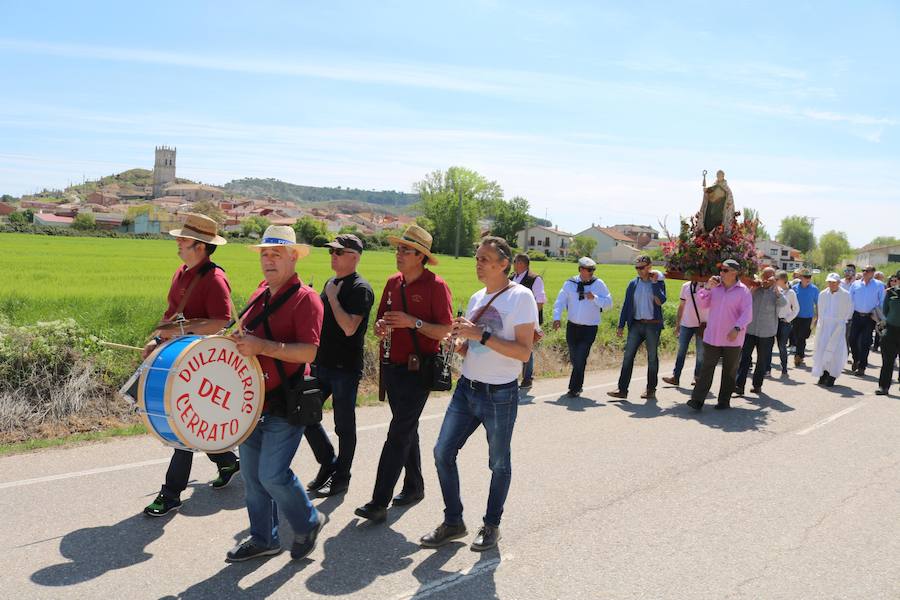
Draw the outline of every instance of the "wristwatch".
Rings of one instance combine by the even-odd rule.
[[[414,326],[417,330],[423,327],[424,324],[422,320],[421,319],[417,319],[415,322]]]
[[[492,335],[492,332],[488,330],[485,330],[482,335],[480,341],[482,345],[485,345]]]

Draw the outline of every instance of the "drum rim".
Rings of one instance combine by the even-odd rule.
[[[265,402],[265,379],[260,363],[256,356],[249,357],[241,356],[256,372],[260,386],[260,398],[252,417],[251,426],[233,443],[223,449],[211,450],[193,447],[186,439],[175,425],[174,413],[172,409],[172,396],[171,389],[174,383],[174,379],[169,379],[166,383],[163,399],[167,420],[172,431],[181,443],[184,449],[211,454],[219,454],[227,452],[243,443],[252,433],[255,429],[261,416]],[[172,361],[172,366],[177,365],[184,355],[196,345],[207,339],[214,338],[231,339],[227,336],[215,335],[200,336],[186,345]],[[158,354],[172,342],[186,336],[179,336],[156,349],[148,358],[150,365],[154,362]],[[138,388],[139,402],[145,406],[143,402],[144,384],[149,368],[142,373]],[[159,439],[161,438],[150,424],[146,414],[141,413],[142,418],[150,431]],[[173,447],[179,447],[166,439],[162,442]]]
[[[180,445],[164,438],[158,433],[151,423],[145,411],[139,411],[142,419],[149,432],[166,445],[180,449],[193,450],[174,426],[174,422],[171,416],[171,407],[169,401],[170,385],[167,380],[163,398],[163,404],[170,429],[179,441]],[[172,338],[165,343],[155,348],[146,361],[149,366],[141,374],[138,385],[138,406],[147,407],[144,398],[144,390],[147,378],[155,360],[162,351],[174,342],[186,336],[178,336]],[[186,346],[186,348],[199,341],[203,337],[198,335],[198,338]],[[173,365],[181,357],[180,353],[172,363]]]

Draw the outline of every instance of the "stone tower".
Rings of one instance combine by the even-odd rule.
[[[153,174],[153,197],[157,198],[165,195],[164,188],[168,185],[175,182],[176,174],[176,149],[165,146],[155,147],[155,160]]]

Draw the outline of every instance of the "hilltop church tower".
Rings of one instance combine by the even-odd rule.
[[[153,172],[153,197],[158,198],[164,196],[166,186],[175,182],[176,175],[176,149],[165,146],[155,147],[155,160]]]

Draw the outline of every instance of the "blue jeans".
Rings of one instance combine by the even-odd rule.
[[[457,464],[457,453],[480,424],[485,428],[488,442],[489,466],[492,473],[484,523],[491,526],[499,526],[511,481],[511,440],[516,419],[518,403],[518,387],[515,380],[500,389],[474,389],[467,378],[460,377],[445,416],[434,450],[434,455],[445,507],[445,524],[456,525],[463,522],[463,507],[460,496],[460,488]]]
[[[265,413],[250,436],[240,446],[241,471],[245,486],[246,503],[250,522],[250,532],[254,541],[266,547],[274,547],[280,545],[278,533],[278,508],[282,511],[296,534],[306,534],[317,525],[317,513],[290,466],[303,435],[303,427],[289,424],[286,419]]]
[[[531,353],[527,362],[523,363],[523,373],[522,377],[523,381],[528,381],[533,379],[534,359],[533,353]]]
[[[632,374],[635,356],[641,344],[645,344],[648,357],[647,389],[655,390],[657,386],[658,370],[659,366],[658,351],[661,327],[654,323],[647,323],[633,322],[629,324],[624,356],[618,384],[618,390],[627,393]]]
[[[583,386],[584,374],[591,347],[596,337],[598,326],[579,325],[568,321],[566,328],[566,338],[572,369],[568,389],[572,392],[582,392]]]
[[[335,479],[349,480],[357,442],[355,412],[358,388],[361,374],[317,365],[316,373],[324,399],[332,398],[335,432],[338,438],[338,453],[336,459],[334,448],[329,439],[322,423],[306,428],[304,434],[316,458],[320,465],[335,464]]]
[[[700,374],[700,370],[703,358],[703,351],[704,345],[701,337],[699,334],[699,327],[688,327],[681,325],[679,331],[679,344],[673,375],[675,379],[679,379],[684,366],[687,353],[691,339],[696,336],[695,345],[695,356],[694,379],[698,378]]]

